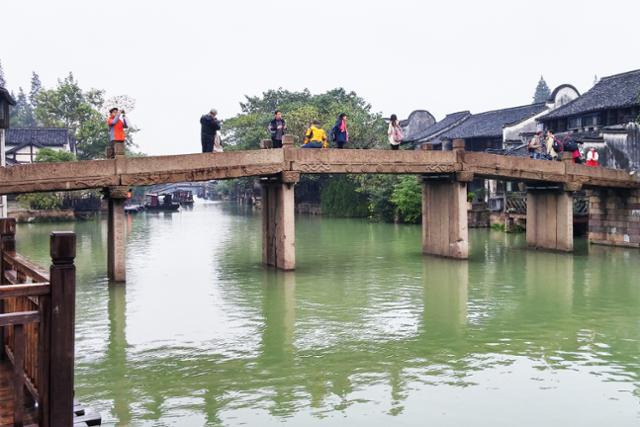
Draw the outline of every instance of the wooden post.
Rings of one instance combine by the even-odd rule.
[[[50,330],[50,349],[49,408],[44,410],[48,414],[47,421],[49,426],[71,426],[73,422],[74,372],[75,277],[76,279],[74,260],[76,253],[76,235],[72,232],[52,232],[50,239],[50,251],[52,262],[50,269],[51,291]]]
[[[25,325],[21,323],[17,323],[13,325],[14,339],[14,426],[19,427],[23,427],[24,405],[24,397],[25,375],[24,370],[25,348]]]
[[[0,286],[5,284],[4,281],[5,274],[4,273],[4,268],[3,253],[6,252],[13,255],[16,247],[15,240],[16,222],[15,218],[0,218]],[[0,328],[0,360],[3,360],[5,356],[4,333],[4,328]],[[4,312],[4,301],[0,300],[0,314]]]

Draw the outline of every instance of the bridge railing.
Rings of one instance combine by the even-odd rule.
[[[526,192],[508,192],[506,199],[506,213],[525,215],[527,210],[527,197]],[[573,211],[575,216],[584,216],[588,215],[588,198],[584,192],[578,192],[573,197]]]
[[[39,426],[71,425],[73,414],[73,380],[75,289],[75,268],[72,261],[75,256],[75,234],[66,232],[52,233],[50,241],[52,264],[50,273],[16,252],[15,233],[15,219],[0,219],[0,360],[6,359],[10,362],[13,372],[13,413],[14,425],[21,425],[26,420],[24,411],[26,398],[37,404],[37,417]],[[25,390],[30,394],[26,397]]]

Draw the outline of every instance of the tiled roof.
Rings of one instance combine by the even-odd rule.
[[[11,105],[15,105],[16,103],[16,101],[12,98],[10,94],[4,87],[0,87],[0,99],[4,99],[6,101]]]
[[[472,115],[465,120],[459,125],[452,128],[439,136],[440,139],[445,139],[489,137],[502,137],[504,126],[509,124],[516,123],[540,113],[546,109],[546,103],[537,103],[523,106],[491,111]]]
[[[440,133],[445,131],[451,127],[456,125],[471,116],[470,111],[463,111],[449,114],[445,118],[413,135],[411,139],[405,138],[404,142],[418,142],[425,141],[437,136]]]
[[[61,147],[68,143],[73,144],[73,137],[67,128],[9,128],[6,132],[6,146],[15,146],[27,144],[37,144],[46,147]]]
[[[612,108],[621,108],[640,105],[640,70],[633,70],[625,73],[604,77],[599,81],[588,91],[581,96],[561,107],[547,114],[540,118],[541,121],[552,119],[572,116],[594,111]]]

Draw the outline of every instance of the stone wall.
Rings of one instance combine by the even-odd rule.
[[[604,190],[593,190],[589,196],[589,239],[590,243],[632,247],[640,247],[640,190]]]

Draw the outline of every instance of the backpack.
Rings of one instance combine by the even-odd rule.
[[[570,140],[566,142],[564,147],[566,151],[573,152],[578,150],[578,146],[576,142],[574,140]]]
[[[338,125],[337,124],[332,128],[331,133],[331,141],[336,142],[337,140]]]
[[[404,136],[402,131],[400,127],[399,126],[395,126],[397,127],[394,127],[393,136],[394,141],[396,142],[400,142],[403,140]]]
[[[552,144],[552,146],[553,150],[557,153],[558,153],[564,150],[563,149],[562,145],[555,137]]]

